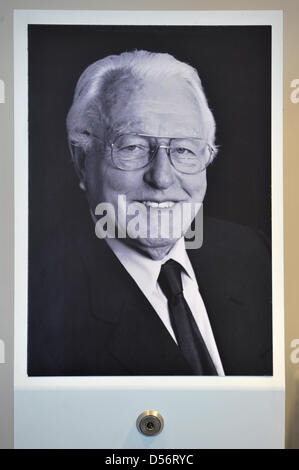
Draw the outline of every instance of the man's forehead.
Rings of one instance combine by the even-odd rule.
[[[137,132],[160,136],[193,136],[204,137],[207,133],[204,110],[200,108],[198,97],[195,90],[181,77],[176,76],[161,81],[157,78],[144,80],[135,78],[131,80],[127,77],[112,84],[106,88],[105,105],[104,109],[105,119],[105,133],[111,137],[115,134],[126,132]]]
[[[183,98],[177,97],[174,99],[169,99],[168,95],[167,97],[161,96],[158,100],[156,97],[140,98],[137,96],[133,96],[127,104],[128,111],[133,110],[146,109],[150,112],[156,112],[160,114],[166,114],[170,112],[181,115],[190,115],[190,113],[199,113],[199,105],[195,99],[189,100],[184,100]]]
[[[138,113],[128,113],[126,117],[122,114],[116,117],[113,121],[111,120],[108,129],[108,133],[112,136],[121,133],[127,133],[134,132],[147,134],[159,137],[177,137],[181,136],[198,137],[206,137],[206,125],[204,120],[200,119],[198,115],[194,116],[190,114],[175,113],[168,110],[167,111],[159,113],[152,110],[143,115],[138,116]]]
[[[147,78],[134,77],[130,78],[128,76],[106,85],[104,93],[105,93],[105,101],[113,105],[120,101],[132,102],[133,101],[146,104],[148,102],[158,105],[163,101],[169,104],[173,104],[181,100],[196,100],[196,93],[193,87],[181,77],[177,75],[171,77],[163,78],[159,77]]]

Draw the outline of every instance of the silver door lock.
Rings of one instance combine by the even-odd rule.
[[[153,436],[159,434],[162,430],[164,426],[164,422],[163,418],[159,412],[151,410],[147,410],[140,414],[137,419],[136,424],[138,430],[144,435],[149,436]]]

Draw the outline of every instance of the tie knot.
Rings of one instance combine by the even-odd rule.
[[[172,259],[171,259],[164,263],[161,267],[160,273],[158,278],[158,282],[163,292],[167,298],[170,302],[174,300],[178,295],[183,293],[181,274],[182,269],[181,265]]]

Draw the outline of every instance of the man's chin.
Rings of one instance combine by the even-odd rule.
[[[135,238],[135,239],[127,237],[126,242],[137,250],[146,255],[152,259],[156,260],[160,260],[164,258],[169,252],[175,244],[180,238],[161,238],[157,239],[143,238]]]

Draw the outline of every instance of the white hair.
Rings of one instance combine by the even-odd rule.
[[[118,79],[127,77],[145,80],[160,78],[164,80],[174,76],[179,76],[193,90],[208,130],[208,142],[214,146],[215,136],[215,121],[209,106],[197,71],[189,65],[176,59],[172,55],[165,53],[155,53],[142,50],[137,50],[130,52],[125,52],[118,55],[110,55],[93,63],[84,70],[77,83],[72,104],[67,117],[67,128],[69,145],[79,146],[86,150],[90,143],[90,134],[96,134],[96,130],[104,119],[104,103],[107,99],[107,88]]]

